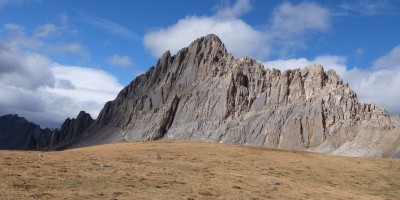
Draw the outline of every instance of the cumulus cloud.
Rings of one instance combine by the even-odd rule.
[[[267,53],[268,51],[268,47],[261,31],[259,31],[253,28],[240,19],[220,19],[212,17],[203,17],[191,16],[178,21],[175,25],[146,34],[144,38],[144,43],[147,49],[150,50],[153,55],[157,57],[161,55],[166,51],[169,50],[173,53],[175,53],[182,48],[189,45],[194,40],[199,37],[212,33],[216,34],[223,40],[229,51],[233,53],[235,56],[252,55],[256,55],[258,57]]]
[[[126,55],[120,56],[122,55],[114,55],[110,57],[107,60],[107,62],[111,65],[123,67],[128,67],[126,66],[132,65],[132,63],[130,57]]]
[[[374,67],[377,68],[390,68],[399,67],[400,61],[400,45],[399,45],[395,47],[389,52],[389,53],[377,59],[373,64]]]
[[[90,113],[95,118],[105,102],[113,99],[122,88],[115,77],[103,71],[89,68],[74,66],[65,66],[58,64],[53,64],[50,59],[40,54],[29,52],[24,52],[15,47],[4,43],[0,43],[0,115],[15,113],[25,117],[29,120],[46,127],[58,128],[66,117],[76,117],[80,110],[85,110]]]
[[[319,56],[311,60],[303,58],[269,61],[263,63],[265,67],[279,69],[283,71],[289,69],[302,68],[311,64],[321,64],[325,70],[333,69],[340,75],[344,82],[349,83],[350,87],[356,92],[360,101],[364,103],[374,103],[387,109],[392,114],[400,114],[400,105],[396,99],[400,99],[400,60],[396,61],[392,59],[393,52],[397,51],[396,47],[388,53],[375,61],[374,68],[372,69],[355,67],[351,68],[346,64],[346,58],[342,56],[327,55]],[[383,67],[380,67],[379,63],[383,64]]]
[[[236,57],[249,56],[261,59],[265,58],[274,53],[270,49],[281,48],[287,48],[289,44],[291,48],[305,45],[295,45],[303,35],[309,31],[325,31],[329,29],[330,11],[316,4],[312,3],[302,3],[297,5],[293,5],[289,3],[284,3],[277,7],[272,15],[271,23],[262,29],[251,26],[239,18],[251,9],[250,1],[246,0],[238,0],[232,5],[227,4],[218,7],[214,14],[210,16],[189,16],[176,22],[175,24],[149,32],[144,37],[143,42],[145,46],[154,56],[158,57],[168,50],[175,54],[180,49],[188,45],[197,38],[212,33],[217,34],[225,44],[230,52]]]

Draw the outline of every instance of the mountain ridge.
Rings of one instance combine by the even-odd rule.
[[[168,51],[163,54],[155,66],[151,67],[145,74],[139,76],[119,92],[115,100],[107,102],[95,121],[89,124],[82,122],[86,128],[77,130],[66,128],[68,135],[74,136],[68,143],[68,148],[114,142],[167,139],[180,140],[191,140],[227,143],[287,149],[306,150],[350,156],[397,157],[400,151],[399,117],[391,116],[383,109],[372,104],[361,104],[354,93],[333,70],[325,72],[322,66],[312,65],[302,69],[295,69],[282,72],[276,69],[268,69],[253,59],[246,57],[236,59],[229,53],[222,42],[216,35],[211,34],[196,40],[173,55]],[[386,148],[384,144],[367,139],[380,134],[378,140],[392,141],[390,148]],[[364,143],[374,145],[371,148]],[[44,143],[38,139],[39,144]]]

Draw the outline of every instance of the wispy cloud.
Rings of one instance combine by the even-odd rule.
[[[125,55],[121,56],[122,55],[114,55],[110,57],[107,60],[107,62],[111,65],[122,67],[126,67],[133,64],[132,63],[132,62],[129,56]]]
[[[41,0],[0,0],[0,9],[1,9],[7,6],[14,5],[19,5],[27,3],[41,3]]]
[[[56,34],[58,32],[57,28],[58,30],[57,26],[52,23],[48,23],[43,25],[42,25],[38,27],[37,28],[35,32],[35,37],[47,38],[48,37],[53,34]]]
[[[343,3],[340,7],[345,11],[350,13],[348,14],[354,14],[367,16],[380,15],[391,14],[392,8],[391,3],[387,0],[360,0],[356,1],[352,1],[350,4],[349,2]]]
[[[229,2],[222,2],[224,3],[220,5],[215,8],[215,12],[216,10],[215,16],[222,18],[235,18],[240,16],[250,11],[251,9],[251,7],[250,0],[239,0],[232,6],[227,3]]]
[[[90,58],[90,54],[82,44],[78,42],[65,40],[66,36],[75,36],[78,32],[68,21],[68,16],[65,14],[61,14],[58,21],[54,22],[50,22],[40,25],[36,26],[33,31],[27,30],[24,26],[17,24],[12,23],[8,23],[4,24],[4,36],[0,37],[0,41],[9,46],[12,46],[18,49],[33,51],[39,53],[49,55],[47,56],[54,55],[65,56],[74,55],[84,59]],[[61,37],[63,42],[58,41]]]
[[[104,30],[111,34],[113,34],[124,38],[130,40],[134,40],[138,38],[137,34],[131,30],[121,25],[106,19],[96,16],[97,15],[86,14],[78,10],[75,10],[76,13],[80,15],[82,21],[88,24],[93,26]]]
[[[10,23],[6,23],[8,24],[4,24],[4,28],[8,31],[13,31],[20,32],[25,30],[25,27],[21,25]]]

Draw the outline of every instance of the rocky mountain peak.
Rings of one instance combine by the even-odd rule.
[[[99,127],[114,127],[121,130],[121,136],[128,141],[163,139],[176,139],[209,141],[302,150],[307,149],[323,152],[333,152],[347,142],[362,134],[383,130],[391,130],[397,125],[384,109],[368,104],[359,103],[356,95],[333,70],[325,71],[321,65],[311,65],[302,69],[295,69],[282,72],[278,70],[266,68],[255,60],[248,57],[234,59],[227,51],[220,39],[214,35],[207,35],[196,40],[175,55],[166,52],[153,68],[123,89],[117,99],[106,104],[97,121]]]
[[[212,52],[216,53],[227,54],[227,52],[226,48],[224,44],[220,39],[219,37],[214,34],[210,34],[203,37],[201,37],[195,40],[190,44],[188,48],[190,52],[194,52],[198,53],[205,52]]]
[[[167,139],[178,140],[191,140],[228,143],[275,148],[315,151],[342,155],[400,157],[400,126],[398,118],[389,116],[384,109],[372,104],[363,104],[359,102],[356,95],[333,70],[325,71],[321,65],[313,65],[300,69],[293,69],[282,72],[276,69],[266,68],[255,60],[248,57],[236,59],[228,53],[224,45],[216,35],[211,34],[197,39],[188,46],[173,55],[168,51],[164,53],[154,66],[134,80],[119,93],[115,100],[106,103],[95,121],[86,112],[81,112],[76,119],[67,119],[59,130],[39,140],[41,145],[55,147],[82,146],[113,142]]]

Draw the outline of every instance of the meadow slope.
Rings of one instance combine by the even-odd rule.
[[[307,152],[287,151],[212,143],[176,141],[159,141],[155,142],[145,142],[112,144],[54,152],[16,151],[0,151],[0,189],[1,199],[270,199],[400,199],[400,160],[341,157]]]

